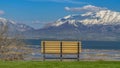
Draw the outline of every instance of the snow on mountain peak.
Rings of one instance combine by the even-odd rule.
[[[4,25],[8,24],[8,23],[12,24],[16,24],[14,21],[5,19],[6,18],[0,18],[0,23]]]
[[[81,16],[88,16],[93,14],[93,12],[88,12],[84,14],[81,14]]]
[[[9,29],[9,30],[14,31],[18,31],[22,32],[30,30],[31,30],[35,29],[27,25],[20,23],[22,24],[18,23],[17,23],[11,20],[8,20],[4,18],[0,18],[0,28],[2,26],[6,26],[7,25]]]
[[[56,27],[61,25],[65,23],[72,24],[77,27],[78,25],[75,23],[80,23],[84,25],[93,25],[97,24],[108,25],[115,25],[120,24],[120,12],[117,12],[109,10],[101,10],[97,12],[87,12],[83,14],[79,14],[69,15],[62,18],[58,20],[54,23],[53,22],[52,26],[56,26]]]
[[[0,18],[0,23],[3,23],[1,24],[6,25],[7,21],[8,20],[4,18]]]
[[[8,21],[11,22],[13,24],[17,24],[17,23],[11,20]]]
[[[69,16],[65,16],[64,19],[67,19],[71,17],[71,15],[67,15]]]

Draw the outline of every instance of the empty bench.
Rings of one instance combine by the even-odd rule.
[[[79,55],[81,52],[81,42],[77,41],[42,41],[41,44],[41,52],[43,55],[43,61],[45,61],[45,59],[50,59],[48,58],[47,58],[46,54],[57,54],[61,57],[58,58],[62,61],[64,59],[77,59],[79,62]],[[67,54],[71,55],[69,54],[74,54],[78,57],[74,58],[64,58],[63,55],[67,55]],[[55,57],[54,59],[56,59]]]

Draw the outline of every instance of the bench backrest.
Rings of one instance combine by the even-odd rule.
[[[41,43],[42,49],[41,47],[41,52],[45,54],[61,54],[59,53],[66,54],[77,54],[79,52],[80,54],[81,50],[81,42],[75,41],[42,41]]]

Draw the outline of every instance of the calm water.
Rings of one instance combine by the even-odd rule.
[[[82,41],[82,48],[85,49],[110,49],[119,50],[120,48],[120,41]],[[41,40],[25,40],[25,41],[28,45],[32,45],[32,47],[36,47],[39,48],[40,46]]]

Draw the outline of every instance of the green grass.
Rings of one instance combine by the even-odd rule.
[[[120,61],[86,61],[74,62],[76,61],[72,62],[74,61],[70,62],[72,61],[66,62],[52,61],[39,62],[35,61],[0,61],[0,68],[120,68]]]

